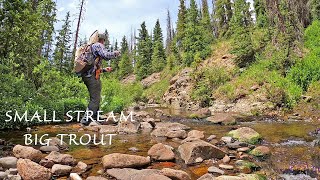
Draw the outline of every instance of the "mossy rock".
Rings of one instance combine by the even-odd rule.
[[[257,147],[248,153],[250,154],[257,157],[266,157],[270,155],[271,153],[270,149],[268,147],[264,146],[259,146]]]
[[[243,127],[236,130],[233,130],[228,133],[227,136],[229,136],[240,141],[241,142],[245,142],[251,144],[257,144],[262,138],[260,134],[251,128],[247,127]]]
[[[259,166],[252,162],[247,161],[243,160],[239,160],[235,162],[235,165],[239,170],[240,168],[241,172],[247,172],[251,173],[250,172],[259,170],[260,168]]]

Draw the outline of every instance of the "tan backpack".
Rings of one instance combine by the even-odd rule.
[[[90,36],[88,44],[85,44],[77,48],[75,55],[74,64],[74,71],[77,73],[82,73],[86,72],[92,68],[94,66],[95,62],[94,56],[92,52],[92,44],[98,42],[98,30],[97,30]]]

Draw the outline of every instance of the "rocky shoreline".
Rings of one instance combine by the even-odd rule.
[[[180,159],[187,166],[192,166],[201,164],[205,164],[207,169],[198,180],[252,180],[267,179],[267,176],[261,168],[260,162],[269,158],[272,153],[269,147],[258,144],[263,138],[260,134],[253,129],[248,127],[240,127],[231,131],[218,140],[215,134],[194,129],[177,122],[171,122],[163,120],[167,115],[160,110],[155,110],[152,114],[145,111],[140,111],[135,114],[136,122],[120,122],[119,124],[99,125],[92,123],[90,126],[79,129],[79,132],[87,132],[103,134],[111,133],[126,134],[135,134],[141,131],[148,132],[152,138],[163,138],[168,139],[164,142],[155,142],[150,149],[146,152],[144,156],[128,154],[118,153],[117,152],[106,154],[101,158],[101,163],[103,167],[97,174],[102,174],[99,176],[91,176],[87,177],[86,172],[92,168],[82,161],[78,161],[72,156],[68,154],[68,145],[55,138],[50,142],[49,146],[35,147],[30,147],[19,145],[15,145],[12,150],[12,156],[9,156],[0,158],[0,179],[17,180],[38,180],[61,179],[79,180],[83,179],[92,180],[103,180],[108,179],[131,180],[151,179],[164,180],[168,179],[183,180],[194,179],[189,173],[176,168],[152,168],[152,164],[156,162],[174,162]],[[176,148],[165,142],[172,142],[178,144]],[[211,118],[207,118],[208,121],[217,123],[217,119]],[[134,146],[130,151],[138,151]],[[231,118],[227,118],[227,120],[221,122],[229,122]]]

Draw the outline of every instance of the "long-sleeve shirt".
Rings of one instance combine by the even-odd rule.
[[[104,45],[98,42],[92,45],[92,52],[95,60],[98,56],[99,57],[101,58],[98,63],[98,64],[95,65],[89,70],[83,74],[82,75],[86,77],[91,77],[97,69],[97,67],[101,67],[102,63],[102,59],[109,60],[115,58],[116,58],[116,54],[107,50]]]

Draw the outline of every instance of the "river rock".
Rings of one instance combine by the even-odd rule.
[[[230,143],[232,143],[233,140],[232,137],[230,137],[224,136],[226,137],[222,137],[221,140],[223,142],[227,144]]]
[[[86,179],[87,180],[109,180],[105,178],[100,176],[91,176]]]
[[[18,170],[15,168],[10,168],[10,169],[6,171],[9,175],[17,175],[18,174]]]
[[[152,123],[153,124],[157,122],[161,122],[161,120],[160,119],[148,118],[144,118],[143,121],[145,122]]]
[[[69,145],[60,139],[56,137],[52,137],[50,138],[51,140],[49,142],[49,146],[55,146],[59,148],[59,150],[64,151],[69,149]]]
[[[172,139],[173,138],[178,138],[183,139],[187,137],[187,134],[185,130],[171,130],[167,132],[165,136]]]
[[[139,170],[127,168],[121,169],[114,168],[116,169],[109,169],[107,170],[107,174],[117,179],[118,180],[169,180],[171,179],[161,174],[159,170],[151,169],[147,169]]]
[[[243,127],[236,130],[230,131],[228,134],[228,136],[230,136],[240,141],[241,142],[246,142],[251,144],[255,144],[262,138],[261,135],[251,128],[247,127]]]
[[[154,128],[166,128],[168,130],[188,130],[191,128],[187,126],[180,123],[176,123],[164,122],[158,122],[160,123],[156,123],[156,127]]]
[[[8,175],[7,179],[5,180],[22,180],[21,176],[19,175]]]
[[[24,146],[18,145],[17,145],[13,148],[13,152],[14,156],[18,158],[29,159],[35,162],[39,162],[41,159],[43,155],[41,152],[41,151],[35,149],[31,147]]]
[[[72,170],[72,167],[67,165],[54,164],[51,170],[51,171],[54,176],[60,176],[69,175]]]
[[[136,122],[135,123],[128,121],[123,121],[119,123],[118,126],[118,132],[121,134],[134,134],[138,132],[140,125],[140,123]]]
[[[42,148],[41,146],[39,150],[45,153],[49,153],[53,151],[55,151],[59,152],[59,148],[56,146],[42,146]]]
[[[72,172],[77,172],[75,173],[81,174],[87,171],[88,169],[88,165],[86,163],[79,161],[75,167],[73,168]]]
[[[8,174],[9,173],[4,172],[0,172],[0,179],[2,180],[6,178],[7,178]]]
[[[214,166],[212,166],[208,168],[208,172],[210,173],[214,173],[222,175],[225,173],[224,171]]]
[[[242,148],[238,148],[237,151],[240,152],[247,152],[251,149],[248,147],[240,147]]]
[[[71,173],[70,176],[70,180],[82,180],[82,178],[76,173]]]
[[[182,159],[185,161],[185,164],[192,164],[196,163],[196,159],[200,157],[201,158],[204,160],[214,158],[219,158],[219,159],[223,158],[225,154],[222,150],[215,146],[204,141],[200,140],[197,141],[189,142],[183,144],[179,146],[178,150]]]
[[[259,169],[260,167],[254,163],[248,161],[242,160],[237,160],[235,163],[235,165],[241,172],[246,173],[252,173],[250,172],[255,171]]]
[[[74,159],[71,155],[67,154],[62,154],[58,152],[54,151],[47,156],[43,159],[42,159],[40,163],[41,165],[46,164],[48,164],[44,167],[52,167],[53,164],[70,165],[74,165],[75,161]]]
[[[168,161],[173,160],[175,155],[171,149],[167,146],[161,143],[159,143],[154,145],[149,149],[148,154],[152,159],[153,159],[161,161]]]
[[[231,165],[227,165],[221,164],[218,166],[223,169],[231,170],[235,168]]]
[[[158,128],[154,130],[153,130],[151,134],[152,136],[161,137],[166,137],[166,133],[167,134],[169,130],[165,128]]]
[[[265,157],[270,155],[271,153],[270,149],[268,147],[264,146],[259,146],[253,149],[253,150],[248,153],[257,157]]]
[[[15,157],[3,157],[5,158],[0,158],[0,167],[5,168],[3,169],[15,168],[17,167],[17,163],[18,159]]]
[[[203,139],[205,136],[204,135],[204,131],[192,130],[188,133],[188,136],[186,137],[191,138]]]
[[[116,153],[112,153],[114,154],[110,154],[103,157],[102,160],[103,167],[106,169],[113,168],[123,168],[138,167],[142,167],[149,164],[150,162],[150,157],[145,157],[133,155],[124,154]]]
[[[207,141],[210,141],[216,138],[218,136],[214,135],[210,135],[207,139]]]
[[[227,176],[223,175],[225,176],[220,176],[215,178],[214,180],[247,180],[249,179],[244,179],[240,177],[236,176]]]
[[[207,118],[206,120],[215,124],[232,125],[236,124],[236,118],[231,115],[232,114],[220,113],[216,113],[215,115]]]
[[[99,131],[100,134],[113,134],[117,133],[118,129],[118,128],[117,126],[107,125],[101,125],[99,126],[98,126],[100,130]]]
[[[191,177],[185,172],[180,170],[176,170],[168,168],[165,168],[163,169],[159,172],[162,172],[160,173],[172,179],[179,180],[191,180]]]
[[[215,180],[216,177],[213,175],[209,173],[205,174],[196,180]]]
[[[51,179],[51,174],[50,170],[28,159],[19,159],[17,163],[17,168],[20,176],[25,180],[47,180]]]
[[[222,158],[223,163],[229,163],[231,159],[230,158],[229,156],[225,155],[223,159]]]
[[[148,122],[141,122],[141,129],[146,130],[152,130],[153,128],[153,126]]]
[[[319,147],[320,145],[320,139],[315,139],[317,140],[315,140],[310,144],[314,147]]]

